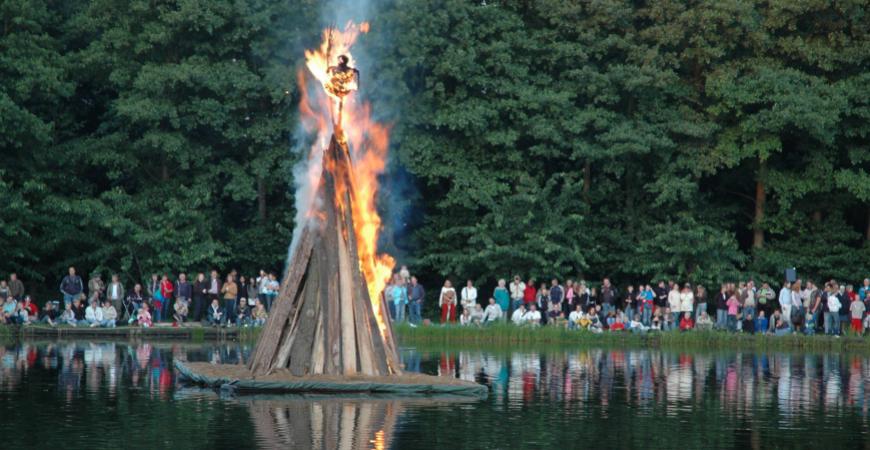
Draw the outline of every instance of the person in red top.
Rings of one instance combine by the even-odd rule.
[[[535,303],[537,294],[537,290],[534,286],[535,279],[529,279],[524,290],[523,297],[523,301],[527,308],[529,304]]]
[[[610,331],[612,332],[625,330],[625,325],[623,320],[621,317],[617,317],[616,321],[610,326]]]
[[[28,315],[35,321],[38,316],[38,312],[39,312],[38,308],[29,295],[25,296],[23,301],[22,308],[26,308],[28,311]]]
[[[161,294],[164,300],[161,306],[162,310],[161,317],[171,317],[170,313],[174,291],[174,285],[169,278],[167,274],[164,274],[161,281],[160,286]]]
[[[691,313],[686,312],[680,321],[679,327],[681,331],[688,331],[694,328],[694,322],[691,317]]]

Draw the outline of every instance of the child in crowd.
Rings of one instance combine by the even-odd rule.
[[[751,334],[755,334],[755,321],[752,315],[747,313],[743,317],[741,331],[745,333]]]
[[[144,328],[148,328],[152,326],[152,318],[151,314],[149,310],[150,309],[147,303],[143,303],[142,307],[140,308],[137,316],[137,320],[139,325]]]
[[[767,332],[769,327],[769,321],[765,315],[765,311],[759,308],[758,315],[756,320],[755,329],[758,332],[763,334]]]
[[[685,312],[682,317],[680,321],[679,327],[680,331],[684,332],[692,330],[694,327],[694,322],[691,316],[691,312]]]
[[[624,331],[625,329],[625,325],[623,321],[622,317],[616,317],[614,322],[610,327],[610,331],[613,332]]]
[[[460,325],[463,326],[469,326],[473,324],[473,318],[472,320],[471,310],[468,308],[463,308],[463,310],[460,316]]]
[[[727,309],[727,326],[728,330],[733,332],[737,331],[737,317],[740,305],[739,301],[736,294],[732,294],[728,299],[726,303]]]
[[[630,323],[630,328],[632,332],[637,333],[642,333],[647,331],[648,327],[644,325],[641,320],[641,315],[636,313],[634,317]]]
[[[806,313],[806,323],[805,334],[810,336],[815,334],[816,323],[814,315],[811,313]]]

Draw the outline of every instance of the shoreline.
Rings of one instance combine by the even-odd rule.
[[[544,348],[550,346],[585,348],[594,347],[688,350],[815,351],[870,352],[870,337],[850,336],[837,337],[820,335],[800,335],[777,336],[758,334],[748,334],[714,331],[695,331],[683,333],[678,331],[637,334],[627,332],[595,334],[587,331],[562,329],[553,327],[531,328],[508,325],[496,325],[488,327],[433,326],[412,328],[406,324],[393,326],[400,345],[410,346],[419,345],[468,346],[472,345],[477,348],[499,348],[525,346]]]
[[[124,326],[115,328],[58,326],[54,327],[39,325],[29,325],[27,326],[6,326],[0,327],[0,340],[31,340],[48,339],[65,340],[88,339],[125,339],[129,340],[142,339],[161,340],[185,342],[220,341],[245,341],[255,339],[259,334],[258,329],[246,328],[221,328],[193,325],[174,327],[168,325],[145,328]]]

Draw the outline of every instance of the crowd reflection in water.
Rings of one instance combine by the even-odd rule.
[[[604,413],[613,402],[629,403],[642,412],[646,408],[664,408],[665,414],[673,414],[711,398],[716,398],[727,413],[743,416],[758,408],[775,408],[784,419],[850,407],[866,417],[870,404],[866,396],[870,388],[870,358],[858,355],[769,353],[676,353],[646,350],[576,350],[560,352],[516,352],[505,354],[478,351],[424,352],[405,348],[401,353],[406,370],[459,378],[490,385],[492,401],[509,405],[542,400],[572,408],[586,405],[599,407]],[[56,376],[58,392],[67,399],[97,391],[113,397],[122,389],[137,389],[162,399],[170,397],[178,382],[171,364],[173,359],[229,364],[244,364],[251,352],[251,347],[232,343],[209,345],[74,342],[39,344],[25,343],[0,347],[0,391],[16,391],[31,371]]]
[[[219,363],[243,363],[251,348],[233,343],[203,347],[194,345],[142,343],[102,343],[77,341],[58,343],[21,343],[17,345],[0,346],[0,391],[15,391],[24,381],[30,371],[38,371],[42,373],[56,374],[58,391],[69,401],[79,395],[101,391],[112,397],[122,388],[142,389],[154,396],[168,399],[176,386],[177,381],[172,364],[173,359]]]
[[[433,371],[442,376],[453,376],[490,385],[493,401],[511,404],[542,400],[558,402],[568,409],[585,404],[599,406],[604,413],[611,402],[627,402],[642,411],[646,408],[665,408],[665,414],[675,414],[712,397],[718,399],[723,410],[741,416],[751,415],[753,409],[775,407],[786,418],[845,408],[854,408],[866,417],[869,411],[866,392],[870,391],[870,358],[861,355],[760,353],[674,353],[645,350],[616,350],[595,349],[545,353],[517,352],[502,355],[478,351],[423,353],[408,349],[402,353],[403,360],[425,371]],[[437,361],[436,367],[421,366],[420,361]]]

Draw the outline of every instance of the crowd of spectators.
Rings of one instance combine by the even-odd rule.
[[[40,310],[15,273],[11,274],[8,280],[0,280],[0,301],[2,305],[2,323],[26,325],[37,323],[53,326],[94,327],[140,326],[149,327],[162,322],[178,326],[193,322],[215,327],[262,326],[268,317],[268,312],[278,292],[279,286],[276,275],[262,270],[256,277],[241,276],[234,270],[222,278],[214,269],[207,278],[205,273],[198,273],[193,281],[188,280],[187,274],[180,273],[174,278],[169,274],[153,274],[145,283],[135,283],[130,290],[122,284],[120,274],[112,274],[108,284],[104,282],[100,273],[93,273],[86,284],[73,266],[60,282],[59,290],[63,300],[48,300]]]
[[[848,332],[863,335],[870,327],[870,279],[865,279],[859,288],[830,279],[821,286],[810,280],[786,281],[776,290],[765,282],[759,286],[752,280],[736,283],[722,283],[716,292],[709,292],[704,286],[661,280],[656,284],[637,284],[618,289],[607,277],[594,286],[584,281],[566,280],[563,285],[557,278],[538,285],[534,279],[523,280],[516,275],[510,283],[500,278],[490,296],[482,297],[471,279],[458,292],[449,279],[445,281],[438,296],[439,323],[478,326],[507,321],[519,326],[552,326],[589,331],[594,333],[628,331],[641,333],[659,331],[719,330],[745,333],[842,335]],[[423,321],[420,315],[424,299],[424,289],[404,266],[387,284],[384,295],[394,321],[404,321],[406,316],[413,326]]]

